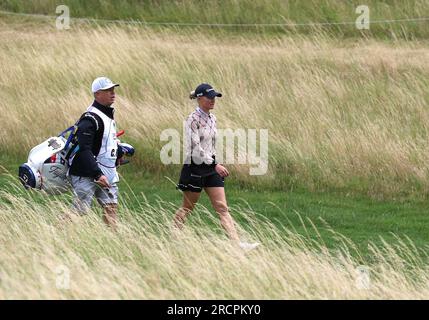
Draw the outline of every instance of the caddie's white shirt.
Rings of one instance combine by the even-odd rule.
[[[115,121],[107,116],[102,112],[96,108],[90,105],[87,110],[88,112],[92,112],[98,115],[102,120],[104,124],[104,131],[103,136],[102,143],[99,154],[96,155],[98,164],[103,173],[107,178],[110,184],[113,184],[119,181],[119,176],[116,169],[116,165],[118,144],[118,140],[116,134],[116,126]]]

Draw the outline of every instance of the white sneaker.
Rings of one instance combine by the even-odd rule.
[[[260,245],[260,243],[256,243],[240,242],[239,244],[240,248],[241,248],[246,251],[249,251],[254,249]]]

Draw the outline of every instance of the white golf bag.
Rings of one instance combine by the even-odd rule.
[[[69,188],[69,183],[67,178],[68,164],[68,158],[79,149],[75,137],[78,126],[72,126],[64,131],[57,137],[52,137],[32,149],[29,154],[27,162],[20,166],[18,175],[25,188],[31,188],[45,191],[49,194],[60,194],[66,192]]]

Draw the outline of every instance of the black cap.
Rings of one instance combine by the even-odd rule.
[[[222,97],[222,94],[218,92],[216,92],[212,86],[206,83],[201,83],[195,90],[195,97],[198,97],[205,96],[211,99],[215,98],[216,97]]]

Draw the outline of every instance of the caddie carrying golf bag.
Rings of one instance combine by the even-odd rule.
[[[29,154],[27,162],[20,166],[18,174],[20,180],[26,189],[30,188],[44,191],[49,194],[60,194],[68,191],[70,185],[67,176],[70,164],[69,161],[75,154],[79,150],[79,146],[76,133],[78,128],[77,123],[65,130],[56,137],[52,137],[32,149]],[[121,158],[125,155],[130,156],[134,156],[134,149],[130,144],[118,142],[118,159],[117,166],[130,162]],[[117,136],[122,135],[125,131],[121,131]]]

